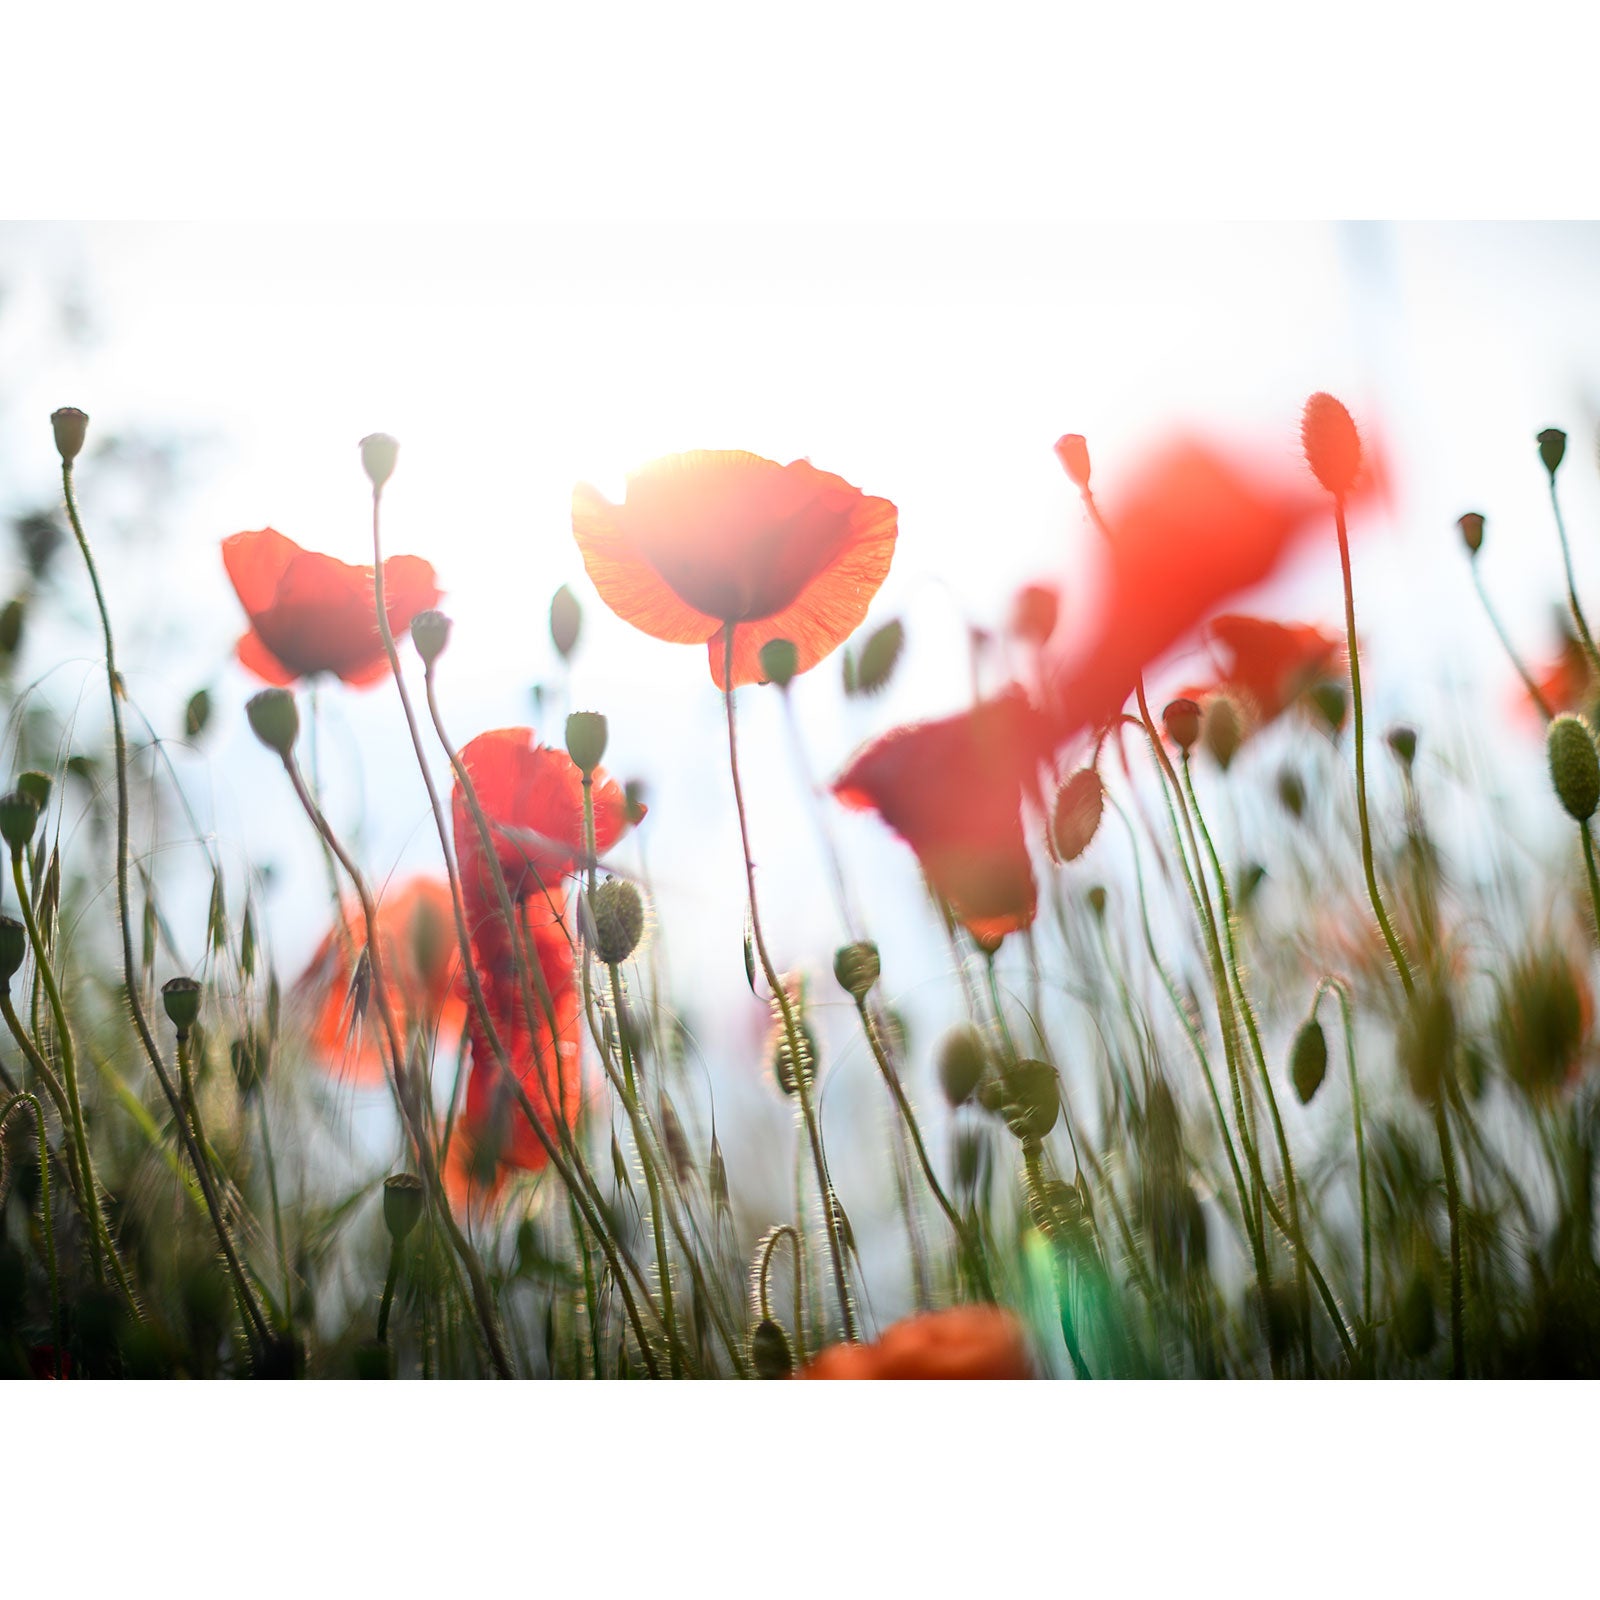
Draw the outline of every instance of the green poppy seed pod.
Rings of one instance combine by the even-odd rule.
[[[1090,887],[1086,896],[1087,902],[1092,913],[1099,920],[1103,920],[1107,905],[1108,897],[1106,887],[1097,884]]]
[[[1180,698],[1168,703],[1162,714],[1163,726],[1169,739],[1181,750],[1186,753],[1193,748],[1199,737],[1202,717],[1201,708],[1193,699]]]
[[[385,1222],[392,1240],[397,1244],[402,1243],[420,1221],[424,1207],[425,1191],[422,1179],[410,1173],[399,1173],[386,1178],[384,1183],[383,1204]]]
[[[1069,862],[1080,857],[1092,841],[1100,825],[1104,803],[1104,787],[1098,773],[1091,767],[1074,772],[1058,790],[1052,810],[1049,840],[1059,860]]]
[[[73,407],[60,408],[52,414],[51,420],[56,446],[63,462],[69,464],[74,461],[84,446],[89,418],[85,412]]]
[[[642,935],[644,922],[643,902],[637,887],[629,880],[606,877],[589,898],[589,907],[595,930],[595,950],[603,964],[614,965],[628,959],[636,948]]]
[[[1416,730],[1404,724],[1391,729],[1386,736],[1386,741],[1391,751],[1404,768],[1409,772],[1413,766],[1417,747],[1417,735]]]
[[[247,702],[246,711],[251,728],[262,743],[285,759],[292,753],[299,731],[298,712],[293,694],[285,688],[269,688],[258,693]]]
[[[574,652],[581,630],[582,616],[581,605],[569,586],[561,585],[552,598],[549,615],[549,625],[552,641],[562,660],[569,660]]]
[[[600,713],[579,711],[569,715],[566,722],[566,748],[573,762],[587,775],[592,774],[603,758],[608,740],[608,726],[606,718]]]
[[[771,639],[761,646],[759,653],[759,663],[764,680],[783,689],[787,688],[798,670],[798,652],[793,642],[786,639]]]
[[[1332,495],[1341,499],[1349,493],[1359,476],[1362,454],[1359,436],[1354,422],[1345,406],[1333,396],[1319,392],[1308,399],[1302,415],[1301,438],[1307,461],[1318,482]]]
[[[877,946],[869,941],[859,941],[840,948],[835,954],[834,969],[836,978],[842,988],[858,1000],[862,999],[877,982],[880,972],[880,958]]]
[[[184,714],[185,737],[192,739],[197,738],[209,724],[212,708],[211,696],[207,690],[202,688],[194,693],[187,702]]]
[[[1311,702],[1331,733],[1337,734],[1344,726],[1348,709],[1348,694],[1341,684],[1329,681],[1314,686],[1309,692]]]
[[[1204,740],[1209,752],[1223,771],[1228,770],[1243,740],[1243,725],[1238,708],[1229,695],[1219,694],[1211,699],[1206,709],[1203,726]]]
[[[1290,1077],[1296,1094],[1302,1105],[1309,1104],[1325,1079],[1328,1060],[1328,1051],[1325,1033],[1318,1019],[1314,1016],[1306,1021],[1297,1032],[1291,1048],[1290,1061]]]
[[[37,771],[28,771],[19,775],[16,786],[17,792],[30,800],[41,813],[47,808],[52,791],[53,783],[50,775]]]
[[[752,1331],[750,1338],[750,1350],[752,1365],[758,1378],[768,1380],[786,1379],[792,1374],[794,1363],[788,1339],[782,1327],[774,1320],[767,1318],[759,1322]]]
[[[201,997],[201,984],[191,977],[179,976],[166,981],[162,989],[163,1004],[169,1019],[173,1024],[180,1039],[186,1038],[198,1019]]]
[[[952,1108],[960,1107],[970,1100],[982,1079],[988,1063],[988,1052],[982,1035],[970,1025],[959,1024],[946,1033],[939,1045],[937,1056],[937,1074],[945,1097]]]
[[[1059,1082],[1055,1069],[1048,1063],[1032,1059],[1014,1062],[1003,1070],[1001,1081],[1001,1112],[1013,1134],[1020,1140],[1042,1140],[1054,1126],[1060,1111]]]
[[[17,790],[0,797],[0,835],[15,854],[27,848],[36,830],[40,810],[29,797]]]
[[[21,644],[26,616],[26,604],[20,596],[7,601],[4,607],[0,607],[0,655],[10,657],[15,655]]]
[[[1563,430],[1548,427],[1536,436],[1541,459],[1552,481],[1564,457],[1567,440],[1567,436]]]
[[[1469,554],[1475,557],[1481,549],[1485,530],[1485,517],[1481,512],[1467,512],[1457,519],[1457,525]]]
[[[449,617],[437,609],[430,609],[418,613],[411,619],[410,632],[413,645],[426,667],[430,668],[447,647],[451,635],[452,623]]]
[[[1055,445],[1055,452],[1070,480],[1081,490],[1089,488],[1091,465],[1085,437],[1074,434],[1065,434],[1058,439]]]
[[[382,433],[376,433],[367,436],[360,441],[360,451],[363,468],[375,490],[381,490],[395,471],[399,444],[392,436]]]
[[[1306,790],[1302,779],[1294,769],[1286,767],[1280,771],[1277,781],[1277,796],[1285,810],[1297,820],[1303,817],[1306,801]]]
[[[9,989],[10,980],[20,968],[28,950],[26,927],[24,923],[12,917],[0,915],[0,983]]]
[[[1547,735],[1547,752],[1550,775],[1555,792],[1569,815],[1582,823],[1593,816],[1600,801],[1600,761],[1593,736],[1585,722],[1570,714],[1563,714],[1552,720]]]

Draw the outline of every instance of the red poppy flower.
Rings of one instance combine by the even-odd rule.
[[[1022,1325],[1014,1315],[998,1307],[973,1305],[920,1314],[892,1325],[875,1344],[837,1345],[825,1350],[796,1376],[802,1379],[951,1380],[1016,1380],[1032,1378],[1033,1370]]]
[[[894,729],[862,750],[833,785],[833,793],[848,807],[874,810],[913,848],[929,882],[976,937],[987,942],[1031,923],[1036,909],[1036,889],[1021,817],[1024,798],[1039,802],[1039,766],[1047,753],[1043,723],[1021,690],[1014,689],[957,716]]]
[[[352,565],[302,548],[270,527],[229,536],[222,545],[225,568],[252,625],[237,647],[241,664],[270,684],[287,685],[299,678],[326,671],[357,687],[379,680],[389,670],[376,617],[373,567]],[[417,557],[398,555],[384,562],[385,608],[391,633],[398,639],[418,612],[434,607],[441,596],[431,564]]]
[[[403,1039],[420,1030],[428,1036],[458,1034],[466,1016],[466,998],[449,884],[441,880],[419,877],[384,892],[378,904],[378,936],[387,989]],[[327,935],[296,986],[296,993],[314,1007],[311,1040],[324,1060],[340,1063],[358,1083],[380,1084],[387,1074],[381,1025],[363,996],[352,995],[352,950],[358,958],[367,943],[361,905],[354,900],[343,908],[344,932],[336,928]]]
[[[496,837],[496,855],[513,900],[559,909],[564,876],[574,871],[584,854],[584,816],[582,772],[565,752],[537,744],[531,728],[510,728],[486,732],[473,739],[459,752],[480,805]],[[452,806],[455,843],[468,910],[498,918],[498,901],[483,853],[478,828],[459,783],[455,786]],[[629,822],[625,792],[598,767],[592,776],[596,852],[602,854],[614,845]]]
[[[1251,732],[1275,720],[1307,691],[1320,682],[1344,675],[1343,640],[1310,625],[1280,623],[1239,615],[1213,618],[1206,631],[1219,665],[1217,680],[1208,686],[1192,686],[1181,693],[1199,702],[1222,692],[1238,706]]]
[[[1596,683],[1587,655],[1581,643],[1573,633],[1563,627],[1560,653],[1543,668],[1534,670],[1533,677],[1541,697],[1552,713],[1587,713],[1592,709],[1596,696]],[[1524,690],[1525,703],[1536,711],[1538,706]]]
[[[623,504],[614,506],[589,485],[578,485],[572,500],[573,529],[589,575],[600,595],[617,614],[651,636],[671,642],[707,644],[713,680],[724,686],[724,628],[734,628],[733,684],[761,682],[760,648],[772,639],[788,639],[796,648],[799,672],[809,669],[844,641],[860,624],[890,567],[897,533],[897,508],[800,459],[785,465],[742,451],[696,451],[655,460],[629,478]]]

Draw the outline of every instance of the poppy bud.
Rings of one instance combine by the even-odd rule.
[[[184,719],[185,736],[191,739],[196,738],[201,734],[209,723],[212,707],[210,694],[206,689],[200,689],[192,695],[185,706]]]
[[[764,681],[774,684],[781,689],[786,689],[798,669],[798,653],[795,645],[787,639],[771,639],[761,646],[758,657]]]
[[[1211,699],[1206,709],[1203,726],[1206,747],[1221,769],[1227,772],[1243,740],[1243,726],[1237,706],[1229,696],[1220,693]]]
[[[569,660],[575,649],[581,629],[582,612],[579,601],[568,586],[562,585],[554,594],[550,605],[549,624],[552,641],[563,661]]]
[[[1011,1064],[1003,1070],[1001,1081],[1001,1112],[1015,1137],[1024,1140],[1042,1140],[1054,1126],[1060,1111],[1059,1082],[1055,1069],[1048,1063],[1036,1060],[1023,1060]]]
[[[624,787],[624,806],[628,823],[633,826],[637,826],[648,812],[644,799],[646,789],[642,780],[632,779],[627,781]]]
[[[1551,722],[1547,735],[1547,754],[1552,784],[1563,806],[1574,819],[1583,822],[1593,816],[1600,801],[1600,761],[1593,736],[1585,723],[1575,716],[1563,713]],[[0,800],[0,826],[3,822],[4,802]]]
[[[836,953],[834,964],[835,976],[841,987],[858,1000],[862,999],[877,981],[880,973],[880,958],[877,946],[869,941],[859,941],[840,948]]]
[[[1302,415],[1301,438],[1307,461],[1319,483],[1336,498],[1344,498],[1355,484],[1361,465],[1361,446],[1356,427],[1347,409],[1334,396],[1319,392],[1308,399]]]
[[[1470,512],[1462,515],[1457,522],[1464,544],[1471,555],[1476,556],[1481,548],[1485,529],[1485,519],[1482,513]]]
[[[164,1008],[180,1039],[186,1039],[198,1019],[201,996],[201,984],[191,977],[179,976],[171,979],[163,985],[162,992]]]
[[[31,842],[38,823],[39,808],[28,796],[16,791],[0,796],[0,835],[15,854],[19,853]]]
[[[47,774],[37,771],[28,771],[19,775],[16,784],[17,792],[32,802],[38,811],[43,812],[48,805],[52,790],[52,778]]]
[[[1316,685],[1309,692],[1309,699],[1331,733],[1336,734],[1343,728],[1348,710],[1348,697],[1343,685],[1330,681]]]
[[[420,1221],[424,1206],[425,1192],[422,1180],[413,1174],[399,1173],[386,1178],[384,1183],[383,1204],[385,1222],[392,1240],[397,1244],[402,1243]]]
[[[595,930],[595,951],[605,965],[615,965],[627,959],[636,948],[642,934],[644,918],[642,898],[636,886],[627,880],[608,877],[589,896],[589,907]]]
[[[375,491],[381,490],[395,471],[399,444],[392,436],[380,432],[367,436],[360,441],[360,451],[363,468]]]
[[[1549,428],[1540,432],[1537,437],[1540,456],[1552,481],[1564,457],[1567,439],[1565,432],[1559,429]]]
[[[1081,490],[1089,488],[1091,465],[1085,437],[1075,434],[1065,434],[1056,441],[1055,452],[1070,480]]]
[[[269,688],[258,693],[247,702],[246,709],[251,728],[264,745],[286,759],[292,752],[299,730],[298,713],[293,694],[285,688]]]
[[[961,1024],[951,1029],[940,1043],[937,1060],[938,1077],[945,1096],[952,1108],[960,1107],[970,1100],[986,1070],[988,1055],[982,1036],[971,1025]]]
[[[74,461],[84,446],[89,417],[77,408],[67,407],[59,409],[52,414],[51,421],[56,445],[63,462],[69,464]]]
[[[448,644],[452,627],[451,619],[435,608],[417,613],[411,620],[410,631],[412,642],[425,667],[431,668]]]
[[[22,964],[28,949],[26,925],[13,917],[0,915],[0,982],[8,991],[10,981]]]
[[[758,1323],[751,1333],[750,1348],[752,1364],[758,1378],[772,1380],[789,1378],[793,1370],[794,1364],[788,1339],[782,1327],[774,1320],[767,1318]]]
[[[1587,1016],[1592,1005],[1582,971],[1556,947],[1535,948],[1516,962],[1499,991],[1494,1034],[1509,1080],[1535,1100],[1557,1093],[1578,1075],[1583,1059]]]
[[[1299,1029],[1292,1044],[1290,1060],[1290,1077],[1297,1096],[1302,1105],[1309,1103],[1325,1079],[1328,1059],[1326,1036],[1318,1019],[1313,1015]]]
[[[1395,757],[1409,773],[1413,765],[1417,746],[1417,735],[1415,730],[1409,726],[1401,725],[1390,730],[1385,739]]]
[[[608,740],[608,724],[603,714],[592,712],[574,712],[568,716],[566,723],[566,748],[571,759],[586,776],[592,774],[603,758]]]
[[[1306,800],[1306,793],[1303,781],[1294,769],[1286,767],[1280,771],[1277,782],[1277,794],[1280,802],[1289,813],[1297,820],[1303,816]]]
[[[1094,768],[1085,768],[1073,774],[1058,790],[1051,817],[1050,841],[1058,858],[1065,862],[1076,860],[1091,843],[1101,822],[1104,802],[1103,782]]]
[[[1086,899],[1091,911],[1097,919],[1103,919],[1107,904],[1107,891],[1103,885],[1094,885],[1087,891]]]
[[[904,648],[905,632],[903,623],[896,618],[878,628],[866,639],[855,666],[853,695],[872,696],[884,691],[891,679]]]
[[[1168,737],[1185,753],[1191,750],[1199,737],[1202,713],[1198,704],[1193,699],[1179,698],[1169,703],[1162,714],[1163,726]]]
[[[21,644],[26,613],[26,605],[21,597],[10,599],[0,611],[0,654],[9,657],[15,655]]]

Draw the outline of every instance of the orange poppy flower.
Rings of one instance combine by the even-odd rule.
[[[221,544],[226,571],[251,622],[251,630],[239,642],[237,653],[242,665],[270,684],[287,685],[299,678],[327,672],[356,687],[376,682],[386,674],[388,665],[376,616],[373,567],[351,565],[324,554],[307,551],[270,527],[229,536]],[[397,555],[384,562],[385,610],[392,635],[400,637],[418,612],[434,607],[441,597],[432,566],[420,557]]]
[[[890,1326],[876,1343],[831,1346],[797,1374],[800,1379],[846,1380],[853,1379],[900,1380],[1015,1380],[1032,1378],[1033,1369],[1022,1324],[1012,1313],[995,1306],[973,1305],[920,1314]]]
[[[466,1016],[466,999],[449,884],[420,876],[384,893],[378,903],[378,938],[387,991],[404,1039],[420,1031],[429,1036],[458,1034]],[[365,947],[366,932],[358,900],[343,907],[344,932],[336,928],[327,935],[296,986],[296,994],[315,1007],[310,1039],[324,1060],[338,1063],[360,1084],[382,1083],[388,1070],[382,1049],[382,1026],[362,996],[352,995],[352,950],[358,959]]]
[[[506,728],[480,734],[459,752],[481,807],[496,836],[496,857],[514,901],[560,909],[563,878],[576,869],[584,854],[584,809],[581,771],[565,752],[537,744],[531,728]],[[498,920],[498,901],[481,847],[479,831],[460,784],[456,784],[452,804],[454,837],[466,901],[477,941],[482,920]],[[596,853],[609,851],[628,825],[628,803],[622,788],[597,767],[592,777]]]
[[[897,534],[897,507],[801,460],[784,465],[744,451],[698,451],[661,458],[629,477],[623,503],[615,506],[587,484],[576,487],[572,502],[573,530],[591,580],[610,608],[641,631],[670,642],[707,644],[713,680],[724,687],[725,629],[733,628],[733,685],[764,681],[758,653],[772,639],[788,639],[796,648],[799,672],[816,665],[859,626],[890,567]]]
[[[1595,678],[1583,647],[1577,636],[1563,626],[1560,653],[1543,668],[1534,671],[1533,676],[1541,696],[1551,712],[1558,715],[1564,712],[1588,713],[1593,707],[1596,696]],[[1524,692],[1526,704],[1536,710],[1536,702]]]
[[[976,937],[988,942],[1032,923],[1036,907],[1035,883],[1021,818],[1024,799],[1039,802],[1039,766],[1047,754],[1042,721],[1021,690],[1016,689],[953,717],[897,728],[862,749],[832,787],[837,799],[850,808],[875,810],[914,850],[929,882]]]

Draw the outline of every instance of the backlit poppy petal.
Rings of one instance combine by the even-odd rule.
[[[890,1326],[874,1344],[834,1346],[824,1351],[796,1376],[803,1379],[946,1380],[1019,1380],[1033,1378],[1033,1367],[1023,1326],[1013,1314],[996,1306],[960,1306],[945,1310],[921,1313]]]
[[[252,631],[242,636],[236,648],[237,658],[244,667],[267,683],[276,686],[289,686],[297,681],[297,675],[273,655],[256,633]]]

